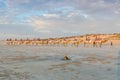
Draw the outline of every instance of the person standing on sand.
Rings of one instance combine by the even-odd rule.
[[[96,46],[96,42],[94,41],[93,43],[93,47],[95,47]]]
[[[110,43],[110,47],[114,46],[113,45],[112,40]]]

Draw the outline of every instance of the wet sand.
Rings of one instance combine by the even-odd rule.
[[[120,49],[120,46],[114,46],[111,48],[107,46],[103,46],[102,48],[94,48],[88,47],[86,48],[81,46],[77,48],[78,47],[67,47],[41,46],[13,46],[1,45],[0,48],[0,80],[117,80],[118,76],[117,74],[118,68],[118,53]],[[66,57],[66,55],[71,59],[67,61],[62,60],[65,55]]]

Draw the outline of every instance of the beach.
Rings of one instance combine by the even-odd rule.
[[[111,49],[108,45],[104,46],[101,48],[95,47],[97,48],[89,47],[82,47],[84,46],[75,47],[67,46],[69,47],[59,46],[29,46],[19,45],[21,46],[13,45],[10,46],[6,45],[1,45],[0,48],[0,80],[117,80],[118,76],[118,58],[120,47],[119,45],[113,46]],[[64,61],[63,58],[64,56],[68,56],[70,60],[68,60]]]
[[[120,0],[0,0],[0,80],[120,80]]]

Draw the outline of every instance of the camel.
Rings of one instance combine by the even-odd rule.
[[[36,41],[32,40],[31,43],[31,45],[38,45],[42,44],[42,43],[41,39],[40,41],[38,40],[34,40]]]
[[[8,45],[12,45],[14,43],[11,41],[6,41],[7,46]]]
[[[6,43],[8,45],[18,45],[18,42],[16,38],[15,40],[9,39],[11,40],[7,40]]]
[[[23,44],[26,45],[30,45],[31,43],[31,41],[29,40],[25,40]]]
[[[83,41],[84,43],[84,47],[92,44],[92,40],[85,40]]]
[[[105,39],[96,39],[98,40],[94,40],[93,45],[93,47],[98,47],[99,46],[100,47],[105,43],[108,41]]]
[[[44,39],[46,40],[42,40],[42,47],[44,45],[48,45],[48,40]]]
[[[73,39],[75,40],[71,40],[70,44],[73,46],[74,46],[78,47],[79,45],[82,41],[83,40]]]
[[[61,41],[60,39],[60,44],[64,46],[67,46],[68,45],[68,41],[66,39],[62,39]]]
[[[55,45],[55,44],[54,40],[48,40],[48,45],[51,46]]]
[[[54,45],[59,46],[60,44],[60,40],[54,40]]]

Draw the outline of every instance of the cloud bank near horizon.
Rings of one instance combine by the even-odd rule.
[[[115,33],[119,32],[120,28],[120,0],[0,0],[0,29],[1,35],[0,37],[8,37],[8,35],[9,33],[10,35],[9,36],[20,35],[19,37],[26,36],[26,34],[32,35],[34,37],[50,37],[78,35],[80,35],[90,33]]]

